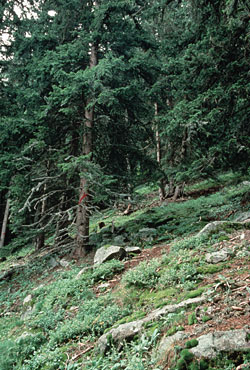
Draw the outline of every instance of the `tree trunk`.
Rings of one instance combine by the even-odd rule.
[[[167,199],[168,198],[173,196],[175,191],[174,182],[173,178],[170,178],[169,182],[168,191],[166,195]]]
[[[158,124],[156,121],[156,137],[157,155],[157,161],[160,166],[161,164],[161,144],[159,130]],[[165,188],[166,184],[164,179],[163,177],[160,181],[159,188],[159,197],[161,202],[165,199],[166,195]],[[155,119],[158,115],[158,106],[156,102],[155,105]]]
[[[44,248],[45,238],[45,232],[43,231],[38,235],[37,240],[36,249],[38,250]],[[46,208],[46,196],[47,184],[45,184],[44,187],[44,194],[45,196],[43,200],[42,199],[41,213],[41,217],[42,219],[45,214]]]
[[[180,194],[180,187],[178,184],[175,189],[174,195],[173,198],[174,203],[176,201]]]
[[[79,202],[77,212],[77,218],[76,223],[77,227],[76,246],[74,253],[74,256],[78,257],[82,257],[86,255],[90,248],[89,245],[89,223],[90,219],[89,208],[88,206],[90,201],[89,190],[89,185],[86,178],[82,177],[80,181]],[[88,99],[86,103],[85,116],[84,127],[83,144],[82,153],[85,155],[90,155],[92,151],[92,130],[94,123],[94,107],[88,108],[88,106],[91,102],[91,99]],[[97,56],[98,47],[98,43],[96,43],[91,46],[90,61],[89,67],[92,68],[97,65],[98,61]],[[87,170],[83,169],[82,174]],[[97,5],[96,1],[95,3],[96,7]],[[91,158],[87,159],[91,161]]]
[[[7,200],[5,210],[3,222],[2,226],[1,235],[0,243],[0,247],[1,249],[4,245],[5,238],[7,226],[9,213],[10,202],[8,198]]]
[[[66,213],[67,196],[66,192],[62,194],[60,201],[58,213],[58,218],[56,226],[55,239],[55,243],[57,246],[62,245],[66,242],[65,241],[69,238],[68,230],[69,232],[68,228],[70,224],[69,213]],[[66,187],[66,189],[69,185],[67,180],[65,179]]]

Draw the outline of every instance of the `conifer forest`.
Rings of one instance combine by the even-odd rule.
[[[239,355],[237,361],[229,356],[227,362],[195,360],[188,351],[191,345],[162,360],[153,356],[153,349],[167,331],[182,326],[177,319],[183,312],[178,308],[174,321],[165,321],[156,327],[147,317],[167,295],[166,303],[177,304],[197,297],[193,292],[208,286],[209,282],[199,285],[204,274],[219,274],[218,265],[198,265],[197,253],[222,240],[222,235],[227,234],[227,240],[247,238],[243,248],[249,248],[250,235],[239,212],[250,212],[250,2],[246,0],[0,0],[0,291],[0,370],[119,369],[134,370],[187,369],[250,369],[250,354]],[[127,269],[125,261],[112,259],[90,272],[89,267],[97,250],[111,245],[141,246],[143,259],[135,269]],[[112,328],[136,320],[143,321],[145,332],[139,329],[136,340],[117,347],[110,333],[106,349],[98,353],[96,343]],[[229,222],[226,229],[209,236],[197,234],[210,221]],[[161,260],[157,254],[150,258],[143,254],[152,247],[166,245],[177,243]],[[115,288],[107,292],[106,282],[123,272],[119,299]],[[217,282],[216,292],[222,285],[227,289],[232,287],[225,274]],[[135,309],[136,295],[142,306]],[[65,263],[64,271],[52,278]],[[75,277],[85,267],[82,278]],[[104,285],[100,289],[96,287],[101,281]]]

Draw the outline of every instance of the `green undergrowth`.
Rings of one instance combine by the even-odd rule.
[[[210,195],[175,203],[167,201],[160,206],[156,207],[152,207],[145,204],[143,208],[136,211],[125,217],[114,210],[110,210],[105,213],[96,216],[93,221],[92,228],[94,232],[91,238],[92,242],[105,243],[111,242],[115,239],[111,231],[113,222],[115,224],[116,234],[121,235],[129,242],[137,243],[137,245],[146,246],[154,244],[158,242],[165,242],[197,232],[209,222],[217,220],[233,220],[234,215],[244,210],[240,201],[249,195],[249,186],[234,185],[223,188],[215,193]],[[150,228],[152,231],[152,238],[143,238],[138,231],[144,228]],[[102,221],[105,221],[105,227],[96,233],[98,229],[97,224]],[[227,178],[216,181],[222,186],[225,182]],[[231,183],[236,182],[229,173],[229,178],[231,178]],[[227,232],[234,228],[229,226]],[[195,186],[199,189],[199,184]],[[249,210],[246,205],[245,210]]]
[[[216,243],[227,240],[235,226],[219,229],[210,234],[197,237],[196,233],[212,218],[222,218],[231,212],[241,210],[241,200],[250,188],[233,185],[213,195],[152,208],[145,201],[145,206],[128,216],[116,215],[114,209],[95,216],[92,225],[92,234],[97,227],[98,223],[104,216],[106,226],[97,232],[99,240],[95,247],[111,243],[114,237],[123,238],[124,243],[149,248],[156,243],[165,240],[171,242],[171,248],[164,251],[154,259],[143,261],[132,269],[125,270],[126,262],[113,260],[79,274],[86,264],[77,264],[72,261],[68,268],[51,268],[51,256],[32,258],[27,249],[23,250],[23,254],[14,255],[0,264],[0,270],[4,270],[9,266],[20,260],[24,265],[8,280],[0,280],[0,370],[104,370],[108,369],[145,370],[163,370],[153,352],[162,334],[171,335],[183,329],[184,324],[196,324],[195,305],[186,309],[181,308],[145,325],[143,333],[124,343],[118,351],[112,342],[106,354],[102,355],[96,351],[96,343],[99,337],[122,324],[142,319],[151,312],[168,304],[177,304],[185,300],[198,297],[212,290],[214,286],[205,284],[204,279],[230,267],[230,261],[213,265],[206,262],[205,254],[216,250]],[[178,350],[171,370],[186,369],[230,369],[230,359],[219,359],[208,364],[194,361],[189,351],[194,342]],[[118,274],[122,278],[113,291],[109,288],[101,290],[102,283],[110,283]],[[145,197],[151,189],[141,187],[138,191],[139,196]],[[206,323],[210,318],[205,311],[201,322]],[[113,219],[115,224],[115,236],[110,230]],[[223,284],[223,277],[218,277],[218,284]],[[248,361],[247,356],[241,360]],[[82,356],[76,356],[82,351]]]

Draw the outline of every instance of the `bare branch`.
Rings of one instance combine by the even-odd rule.
[[[45,182],[41,182],[39,183],[31,189],[31,193],[30,194],[25,202],[24,206],[17,212],[20,213],[26,209],[27,208],[28,208],[30,212],[31,208],[30,207],[31,205],[30,200],[32,197],[35,191],[38,191],[40,188]]]

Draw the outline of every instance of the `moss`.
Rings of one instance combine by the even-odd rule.
[[[180,356],[187,362],[193,361],[191,360],[195,357],[194,356],[191,352],[186,349],[184,349],[180,352]]]
[[[108,334],[107,337],[107,346],[110,347],[112,346],[113,342],[113,338],[112,334]]]
[[[101,246],[106,249],[107,249],[111,247],[111,244],[106,244]]]
[[[181,358],[177,361],[176,366],[176,370],[186,370],[186,363],[184,359],[182,358]]]
[[[196,323],[197,323],[197,321],[195,313],[194,312],[188,316],[188,325],[192,325]]]
[[[167,330],[166,335],[166,336],[170,336],[175,334],[177,332],[177,328],[175,325],[173,326],[169,329]]]
[[[205,314],[202,318],[203,323],[204,322],[208,322],[207,321],[211,320],[211,317],[210,317],[206,315]]]
[[[117,327],[122,324],[127,323],[141,319],[144,317],[145,317],[146,313],[143,311],[137,311],[132,314],[132,315],[124,317],[116,322],[113,327]],[[110,330],[109,328],[108,331]]]
[[[244,225],[236,222],[231,222],[229,221],[223,224],[218,225],[215,229],[210,232],[209,235],[213,235],[221,233],[222,231],[226,233],[227,234],[231,234],[236,230],[240,230],[244,228]],[[220,237],[219,234],[218,237]]]
[[[225,268],[225,264],[221,264],[213,265],[208,264],[206,265],[197,267],[197,272],[203,274],[211,274],[219,272]]]
[[[155,308],[158,308],[163,306],[167,304],[171,298],[179,294],[177,289],[173,287],[174,288],[170,288],[153,292],[152,292],[148,290],[143,292],[140,297],[138,304],[142,306],[146,304],[151,303],[153,304]]]
[[[190,340],[185,343],[185,347],[188,348],[192,348],[198,345],[199,343],[197,339],[192,339]]]
[[[187,299],[190,298],[194,298],[199,296],[205,291],[206,287],[201,287],[198,289],[194,290],[187,293],[186,297]]]
[[[194,357],[193,353],[189,352],[187,349],[183,349],[180,353],[180,357],[176,364],[176,370],[185,370],[189,368],[188,365],[193,359]]]

